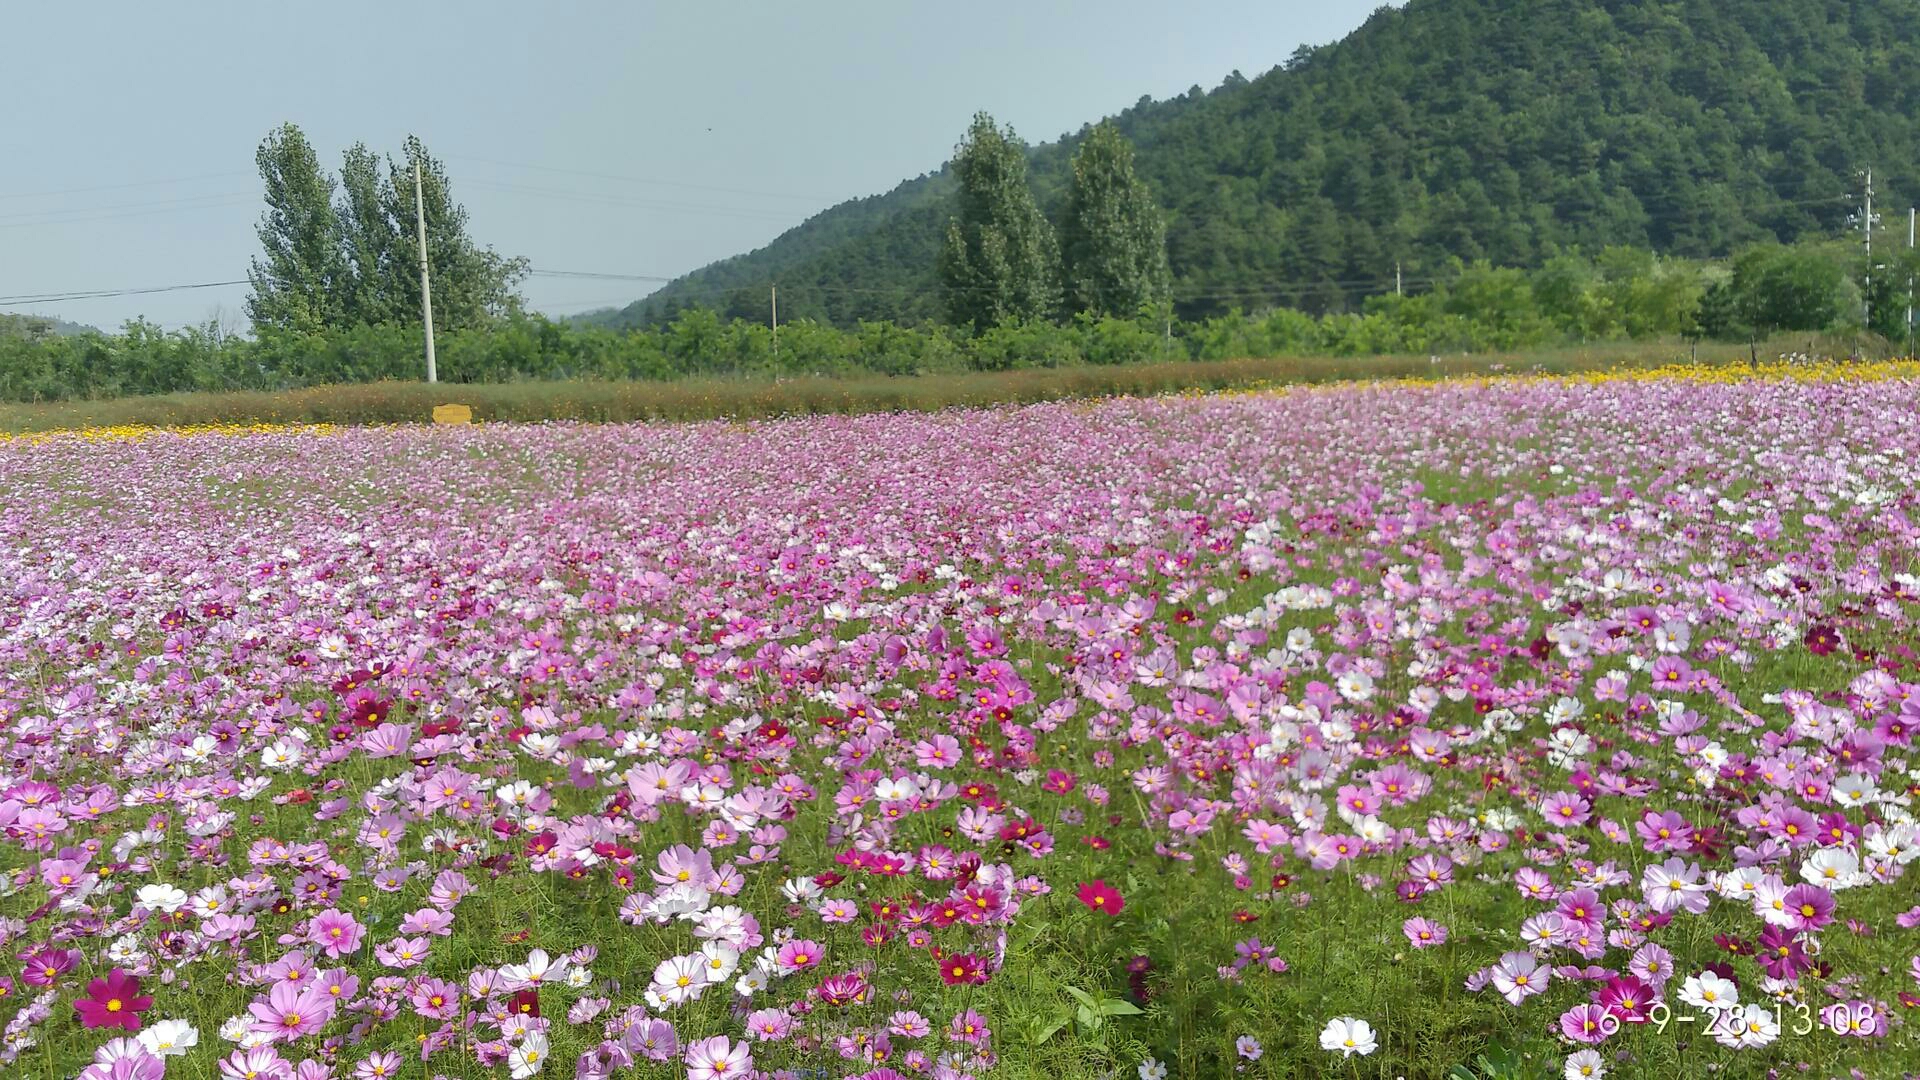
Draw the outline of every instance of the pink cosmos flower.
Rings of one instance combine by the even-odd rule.
[[[1437,946],[1445,943],[1448,937],[1448,928],[1441,924],[1432,922],[1424,917],[1412,917],[1403,922],[1403,932],[1413,946],[1422,949]]]
[[[281,983],[271,987],[265,1001],[255,1000],[248,1009],[254,1018],[254,1029],[274,1041],[289,1042],[319,1032],[333,1016],[335,1005],[332,999],[315,985],[302,987],[287,983]]]
[[[723,1035],[708,1038],[689,1044],[684,1053],[684,1060],[688,1067],[688,1080],[739,1080],[752,1070],[753,1062],[747,1042],[733,1043]]]
[[[328,908],[315,915],[309,928],[308,939],[323,950],[331,958],[337,958],[355,952],[359,948],[364,930],[355,917],[338,909]]]
[[[1569,1039],[1579,1043],[1596,1044],[1603,1041],[1619,1027],[1620,1021],[1602,1005],[1591,1003],[1584,1003],[1573,1006],[1559,1017],[1559,1027],[1562,1034]]]

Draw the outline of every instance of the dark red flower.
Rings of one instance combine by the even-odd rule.
[[[1820,624],[1809,628],[1804,635],[1803,642],[1814,655],[1824,657],[1834,652],[1841,644],[1839,636],[1833,628],[1824,624]]]

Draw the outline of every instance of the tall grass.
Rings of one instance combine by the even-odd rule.
[[[14,433],[127,425],[169,426],[215,423],[303,423],[373,424],[426,421],[435,405],[456,401],[472,407],[476,421],[597,421],[741,419],[810,414],[937,410],[951,407],[1388,378],[1439,378],[1496,373],[1562,373],[1663,364],[1688,355],[1688,347],[1667,342],[1622,344],[1518,353],[1440,357],[1286,358],[1065,367],[938,375],[765,378],[692,378],[666,382],[581,380],[455,385],[389,381],[274,391],[169,394],[90,401],[0,405],[0,430]],[[1745,346],[1701,346],[1698,360],[1717,364],[1745,359]]]

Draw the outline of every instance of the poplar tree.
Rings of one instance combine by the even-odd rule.
[[[1131,317],[1169,298],[1171,278],[1167,261],[1164,220],[1146,184],[1134,174],[1132,145],[1113,124],[1105,121],[1091,130],[1071,161],[1072,177],[1060,233],[1066,298],[1071,309],[1097,316]]]
[[[977,113],[964,140],[958,145],[951,165],[959,181],[958,216],[950,219],[938,266],[952,323],[982,330],[1008,320],[1027,320],[1052,317],[1059,309],[1059,253],[1052,227],[1041,213],[1028,186],[1025,150],[1011,127],[998,128],[988,113]]]
[[[266,209],[256,229],[264,253],[252,261],[249,272],[252,289],[245,308],[256,327],[302,333],[316,332],[341,322],[342,311],[339,294],[343,272],[338,229],[332,205],[333,182],[321,169],[312,147],[298,127],[288,122],[270,133],[255,152],[265,190]]]

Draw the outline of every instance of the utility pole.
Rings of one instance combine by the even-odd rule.
[[[1909,359],[1915,355],[1915,279],[1911,269],[1914,250],[1916,246],[1916,208],[1910,206],[1909,219],[1909,263],[1910,267],[1909,284],[1909,303],[1907,307],[1906,320],[1909,333],[1909,346],[1907,352]]]
[[[416,200],[416,212],[420,259],[420,265],[425,343],[426,380],[429,384],[437,383],[437,376],[432,315],[428,257],[420,161],[417,156],[414,162],[414,176]]]
[[[772,334],[772,348],[773,356],[777,359],[778,355],[777,312],[777,285],[770,285],[770,327]]]
[[[1402,277],[1401,264],[1397,259],[1395,274],[1395,292],[1397,297],[1403,295],[1402,288]]]
[[[1863,291],[1863,327],[1870,328],[1871,320],[1871,287],[1873,265],[1872,256],[1873,197],[1872,171],[1870,167],[1865,172],[1864,209],[1862,222],[1866,262],[1865,279],[1865,287]]]

